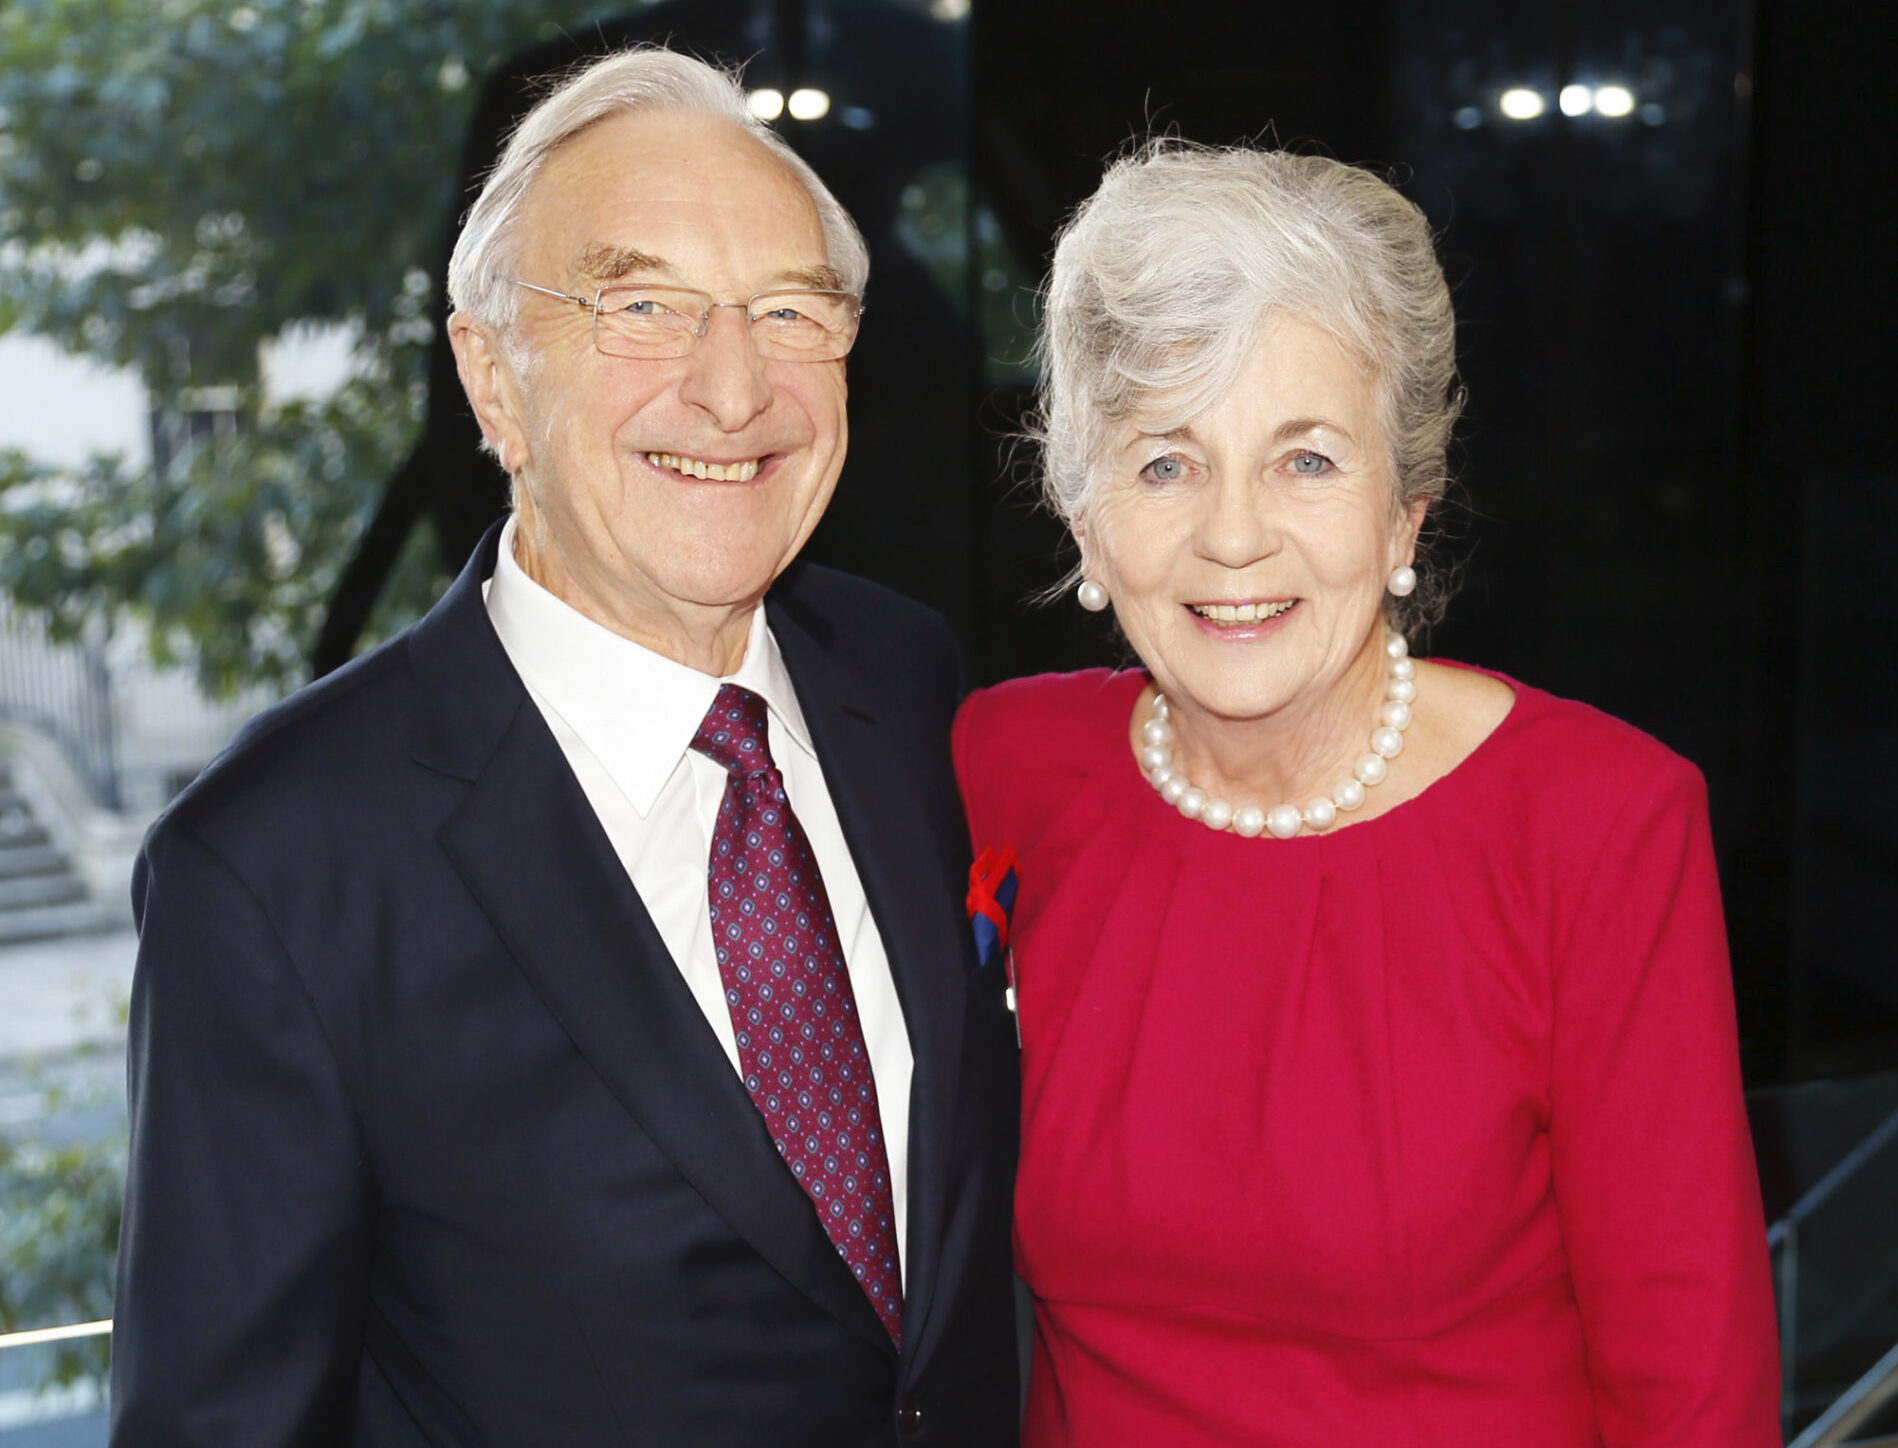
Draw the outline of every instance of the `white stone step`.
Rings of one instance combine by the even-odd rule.
[[[60,850],[46,845],[0,845],[0,879],[61,873],[72,869],[69,857]]]
[[[72,935],[83,934],[124,928],[121,915],[96,901],[66,903],[0,911],[0,945]]]
[[[64,904],[85,900],[88,894],[84,881],[71,871],[61,873],[32,875],[0,879],[0,915],[22,909]]]

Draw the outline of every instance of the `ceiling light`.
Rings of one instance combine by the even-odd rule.
[[[1593,94],[1593,104],[1597,112],[1606,117],[1619,118],[1627,116],[1633,112],[1635,105],[1634,97],[1626,87],[1612,84],[1597,87]]]
[[[1504,91],[1498,102],[1503,115],[1512,120],[1521,121],[1531,120],[1543,114],[1545,107],[1545,100],[1538,91],[1524,87],[1515,87]]]
[[[826,91],[812,88],[800,88],[791,92],[786,107],[793,118],[802,121],[814,121],[826,115],[830,107],[830,97]]]
[[[1565,116],[1576,117],[1587,114],[1594,105],[1594,95],[1590,88],[1584,85],[1572,83],[1563,87],[1559,93],[1558,102],[1561,111]]]
[[[785,98],[779,90],[768,88],[761,88],[750,92],[747,99],[749,108],[754,116],[766,122],[777,119],[782,113],[785,107]]]

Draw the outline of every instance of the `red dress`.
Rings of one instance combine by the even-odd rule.
[[[1362,824],[1286,841],[1216,834],[1164,805],[1137,771],[1126,729],[1145,674],[1096,672],[1018,680],[971,696],[956,721],[955,753],[976,847],[1012,845],[1021,861],[1012,930],[1022,1039],[1023,1129],[1015,1224],[1017,1267],[1035,1298],[1026,1448],[1231,1448],[1237,1444],[1442,1448],[1757,1448],[1779,1444],[1774,1314],[1758,1185],[1742,1108],[1730,979],[1702,782],[1695,769],[1628,725],[1521,685],[1508,717],[1460,766],[1414,799]]]

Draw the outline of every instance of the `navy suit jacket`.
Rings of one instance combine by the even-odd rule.
[[[959,894],[969,848],[946,745],[960,677],[953,640],[931,611],[858,579],[794,564],[766,604],[888,955],[913,1050],[903,1350],[900,1357],[783,1162],[488,621],[480,585],[492,569],[497,529],[439,605],[414,629],[261,717],[166,813],[149,835],[133,887],[141,934],[130,1035],[131,1161],[120,1258],[112,1391],[114,1448],[678,1445],[1010,1445],[1016,1440],[1017,1380],[1008,1238],[1019,1087],[999,966],[977,967]]]

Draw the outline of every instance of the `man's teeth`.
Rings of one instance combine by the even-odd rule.
[[[760,465],[759,460],[751,459],[727,464],[709,463],[702,460],[665,453],[651,452],[646,455],[649,462],[656,466],[701,479],[747,482],[754,478]]]
[[[1278,616],[1292,607],[1297,600],[1285,600],[1271,603],[1247,603],[1238,605],[1222,604],[1197,604],[1188,606],[1203,618],[1220,623],[1242,623],[1266,620]]]

